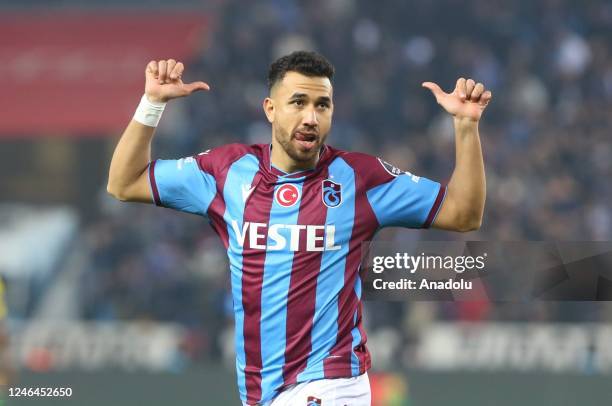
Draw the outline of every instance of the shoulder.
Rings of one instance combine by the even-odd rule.
[[[207,172],[212,173],[225,169],[246,155],[253,155],[257,160],[261,161],[264,151],[265,144],[257,144],[249,145],[238,143],[232,143],[213,148],[202,152],[196,155],[195,157],[201,169]]]
[[[342,159],[354,170],[356,177],[363,186],[368,189],[392,180],[397,176],[403,172],[378,157],[373,155],[361,152],[350,152],[333,149],[337,157]]]

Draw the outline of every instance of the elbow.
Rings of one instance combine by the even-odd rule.
[[[479,230],[482,224],[482,219],[483,218],[479,217],[478,218],[474,218],[460,223],[457,228],[457,231],[464,233]]]
[[[464,233],[479,230],[482,224],[482,214],[480,213],[468,212],[470,213],[462,213],[462,215],[457,216],[455,223],[455,231]]]
[[[459,232],[465,233],[479,230],[481,226],[481,223],[479,222],[471,223],[463,226],[458,229]]]
[[[113,185],[109,182],[106,189],[108,194],[109,194],[116,199],[122,201],[127,201],[127,197],[125,196],[124,192],[119,189]]]

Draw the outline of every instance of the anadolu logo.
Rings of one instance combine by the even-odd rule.
[[[294,205],[299,201],[300,195],[299,189],[295,185],[291,184],[284,184],[276,190],[274,197],[278,204],[284,207],[290,207]]]
[[[334,182],[330,179],[322,180],[322,198],[323,202],[327,207],[332,208],[338,207],[342,201],[342,195],[341,191],[342,187],[341,184]]]

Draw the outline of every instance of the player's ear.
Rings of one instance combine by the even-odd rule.
[[[274,109],[274,101],[269,97],[268,97],[264,99],[263,104],[263,108],[267,118],[270,123],[273,123],[274,119],[275,110]]]

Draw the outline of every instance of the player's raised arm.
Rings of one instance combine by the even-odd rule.
[[[430,89],[438,102],[454,119],[456,147],[456,159],[455,168],[447,188],[447,193],[443,204],[432,226],[436,228],[464,232],[478,229],[481,225],[484,209],[486,190],[484,164],[478,129],[478,125],[483,112],[492,98],[491,91],[485,91],[484,85],[471,79],[459,78],[454,91],[446,94],[437,84],[430,82],[423,83],[423,87]]]
[[[184,64],[168,58],[168,60],[152,61],[147,65],[145,72],[145,94],[142,99],[133,118],[123,133],[119,142],[115,149],[110,166],[107,191],[116,198],[123,201],[132,201],[153,203],[147,177],[148,164],[151,160],[151,142],[155,128],[160,119],[166,103],[172,99],[186,96],[198,90],[210,90],[209,85],[203,82],[184,83],[181,78],[184,70]]]

